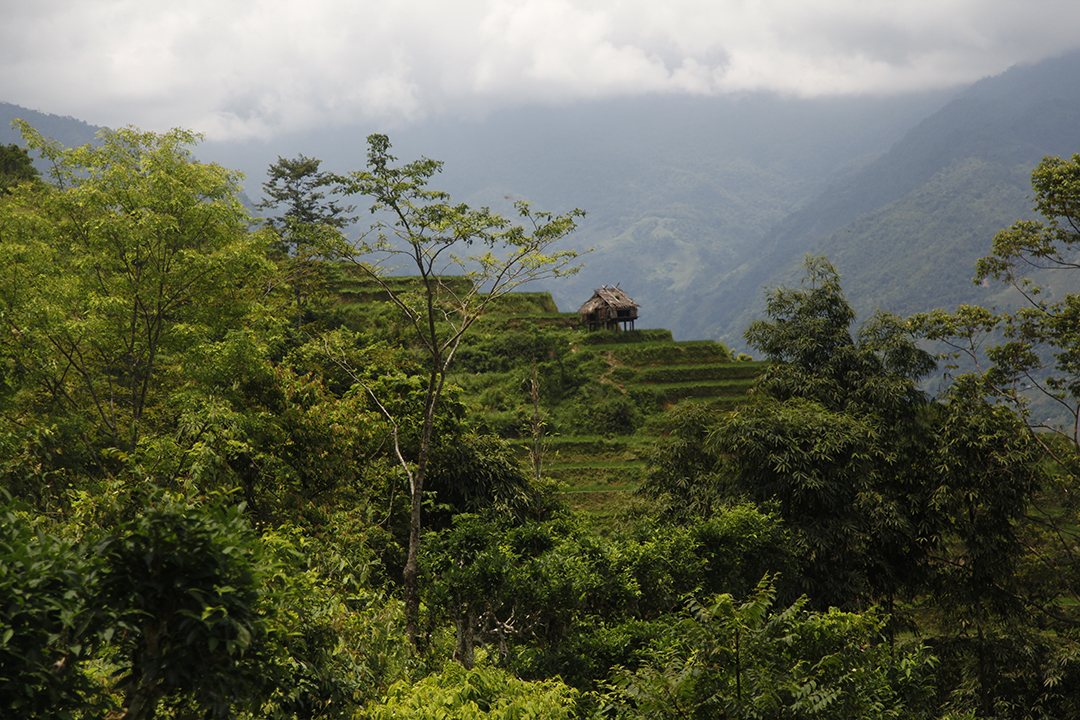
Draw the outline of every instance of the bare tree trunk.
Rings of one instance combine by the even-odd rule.
[[[419,620],[419,560],[421,521],[422,488],[416,487],[411,495],[410,532],[407,559],[403,572],[403,577],[405,596],[405,611],[407,636],[414,648],[419,648],[420,637]],[[418,486],[423,479],[418,471],[416,485]]]
[[[422,533],[422,511],[423,489],[430,450],[433,439],[435,413],[442,387],[442,374],[434,369],[429,378],[429,385],[426,393],[423,426],[415,471],[412,473],[410,491],[411,497],[410,528],[409,545],[406,564],[402,574],[405,594],[405,610],[407,635],[414,648],[421,649],[420,618],[419,557]]]
[[[460,663],[465,669],[473,669],[475,661],[474,649],[476,642],[475,633],[476,615],[472,610],[461,612],[456,619],[457,631],[457,644],[454,654],[454,659]]]
[[[530,392],[533,408],[533,414],[531,422],[533,441],[530,453],[534,472],[534,478],[537,483],[541,481],[542,465],[542,452],[543,422],[540,415],[539,404],[539,386],[536,362],[534,358],[532,366]]]

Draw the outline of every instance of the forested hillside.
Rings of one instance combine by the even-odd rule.
[[[942,97],[810,102],[760,97],[665,106],[623,101],[402,133],[396,156],[446,158],[398,162],[383,134],[337,151],[332,137],[278,150],[243,181],[229,166],[195,160],[229,155],[185,132],[106,131],[88,146],[93,127],[5,105],[0,111],[28,118],[16,140],[36,157],[5,145],[0,216],[0,715],[16,718],[467,718],[1060,718],[1080,716],[1080,540],[1076,265],[1080,56],[1071,56],[982,81],[946,103]],[[618,281],[642,306],[645,330],[585,332],[572,312],[598,285]],[[243,197],[265,181],[259,220]],[[953,354],[936,362],[926,342]],[[921,384],[937,372],[938,395]]]
[[[9,718],[521,718],[1046,719],[1080,715],[1080,549],[1077,295],[1035,293],[1032,266],[1076,275],[1080,158],[1042,160],[1031,175],[1040,220],[1016,222],[997,234],[974,271],[981,279],[1025,289],[1032,302],[1013,314],[972,306],[902,317],[882,312],[859,324],[837,269],[821,255],[804,261],[802,284],[766,292],[764,313],[743,335],[759,362],[739,362],[717,341],[675,342],[663,331],[584,331],[544,293],[520,294],[526,282],[572,274],[580,257],[569,248],[580,213],[553,214],[519,204],[517,221],[455,201],[437,188],[438,160],[396,160],[387,136],[371,135],[367,165],[344,176],[284,158],[269,169],[265,222],[254,221],[240,201],[237,173],[193,158],[193,134],[108,130],[94,146],[63,148],[22,123],[24,142],[49,161],[44,175],[7,147],[0,212],[0,710]],[[605,511],[567,498],[588,491],[597,465],[635,463],[633,489]],[[933,398],[919,384],[936,366],[924,339],[979,361],[976,372],[953,376]],[[365,239],[350,240],[340,199],[377,210]],[[1051,425],[1031,411],[1038,393],[1054,401],[1071,422]]]
[[[721,338],[735,347],[742,328],[762,311],[759,288],[788,284],[798,279],[803,256],[808,252],[830,256],[843,275],[853,305],[864,318],[878,308],[902,314],[971,302],[987,304],[1016,302],[1015,296],[998,297],[971,283],[974,265],[998,229],[1018,218],[1031,216],[1030,169],[1045,155],[1069,157],[1080,149],[1080,55],[1075,54],[1029,67],[1015,68],[1000,76],[986,79],[962,92],[941,110],[916,126],[886,154],[783,220],[763,237],[757,263],[748,260],[741,273],[730,274],[703,294],[703,300],[718,310],[695,334]]]

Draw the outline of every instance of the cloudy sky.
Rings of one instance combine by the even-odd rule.
[[[764,90],[801,95],[887,93],[954,86],[1080,46],[1080,11],[1075,0],[211,0],[0,0],[0,100],[101,125],[134,125],[158,131],[177,125],[203,131],[210,139],[269,138],[281,133],[370,119],[388,123],[408,123],[444,114],[468,115],[501,107],[640,94],[714,94]]]

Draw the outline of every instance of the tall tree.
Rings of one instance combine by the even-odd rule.
[[[820,605],[856,607],[878,598],[891,599],[903,586],[915,580],[927,549],[915,539],[924,528],[928,501],[920,447],[930,401],[916,383],[935,366],[929,354],[917,348],[905,326],[893,317],[880,313],[853,335],[854,314],[842,294],[838,273],[824,258],[812,257],[806,261],[807,276],[799,288],[782,288],[769,292],[766,309],[770,319],[753,322],[746,332],[747,341],[771,362],[754,384],[755,401],[715,423],[705,442],[706,453],[697,457],[721,466],[708,477],[727,485],[718,494],[746,494],[760,502],[774,502],[793,529],[805,564],[799,589]],[[668,467],[656,480],[681,475]]]
[[[280,214],[270,217],[266,222],[279,236],[283,245],[297,252],[317,242],[320,229],[331,228],[340,230],[355,221],[357,217],[348,215],[354,210],[353,206],[342,206],[327,198],[327,191],[332,194],[340,189],[339,180],[334,174],[319,170],[322,161],[302,155],[292,159],[280,158],[268,170],[269,180],[263,184],[263,192],[267,196],[254,207],[263,210],[277,210]]]
[[[327,197],[341,191],[340,177],[319,169],[322,161],[302,155],[292,159],[281,158],[268,169],[269,180],[263,184],[264,199],[256,205],[257,209],[275,211],[279,213],[266,219],[266,225],[276,236],[273,246],[278,253],[288,283],[292,288],[296,312],[295,321],[298,328],[303,325],[312,308],[312,299],[326,296],[326,266],[314,259],[329,256],[341,240],[341,230],[358,219],[348,214],[354,210],[353,206],[342,206]]]
[[[971,569],[979,565],[979,597],[997,590],[1010,574],[1019,549],[1014,524],[1030,494],[1034,478],[1032,445],[1023,430],[991,407],[959,392],[933,403],[917,384],[935,365],[930,354],[918,347],[908,323],[881,312],[852,333],[855,316],[842,294],[837,271],[823,258],[808,258],[806,279],[800,288],[772,290],[767,300],[768,319],[752,323],[745,336],[771,363],[754,384],[754,401],[715,421],[698,451],[685,448],[662,454],[645,490],[655,495],[688,496],[687,503],[740,494],[776,506],[793,531],[803,565],[797,588],[819,606],[861,607],[880,600],[889,605],[903,592],[924,589],[956,564]],[[954,586],[975,576],[951,574]],[[683,441],[692,442],[695,433],[684,433]]]
[[[0,411],[5,426],[32,443],[52,435],[47,445],[67,459],[82,453],[88,463],[156,455],[142,441],[168,442],[177,423],[169,405],[199,367],[194,355],[226,341],[247,324],[244,334],[269,319],[265,303],[275,269],[264,256],[265,240],[249,232],[249,218],[238,198],[238,175],[217,165],[195,162],[188,149],[198,136],[178,129],[161,135],[128,129],[102,131],[96,144],[64,149],[23,123],[19,126],[29,146],[52,163],[47,182],[40,187],[20,186],[0,206],[0,348],[9,400]]]
[[[418,580],[424,492],[439,407],[449,369],[465,335],[492,302],[527,282],[576,272],[577,251],[553,249],[553,245],[575,229],[575,219],[585,214],[576,209],[564,215],[533,211],[527,203],[516,204],[524,224],[516,224],[486,208],[475,210],[464,204],[452,204],[448,193],[427,188],[432,177],[441,171],[443,163],[425,158],[397,166],[387,135],[370,135],[367,168],[341,179],[345,194],[370,197],[375,224],[348,256],[360,271],[380,285],[403,318],[412,338],[423,357],[426,379],[418,445],[415,457],[406,458],[398,447],[399,462],[408,477],[411,501],[409,547],[404,573],[408,635],[415,645],[419,642],[419,593]],[[403,284],[387,274],[403,265],[416,273],[415,281]],[[397,428],[397,419],[388,413],[389,422]],[[453,272],[464,277],[446,277]]]
[[[1072,609],[1080,600],[1080,568],[1078,517],[1071,499],[1080,484],[1080,293],[1080,261],[1076,260],[1080,240],[1080,154],[1069,159],[1047,156],[1032,170],[1033,206],[1043,219],[1019,221],[995,235],[990,254],[977,263],[975,282],[990,285],[1002,283],[1013,290],[1018,309],[1003,312],[964,304],[951,312],[941,310],[911,316],[912,326],[925,337],[943,343],[957,376],[954,382],[971,394],[1011,408],[1031,432],[1031,437],[1048,459],[1055,479],[1037,497],[1028,518],[1025,539],[1035,560],[1028,572],[1041,579],[1025,593],[1026,602],[1050,622],[1078,626],[1080,619]],[[1070,597],[1073,603],[1062,604],[1061,597]]]
[[[33,166],[31,157],[25,149],[15,144],[10,144],[6,146],[0,145],[0,195],[9,194],[11,188],[21,182],[31,182],[40,179],[40,172]]]
[[[913,316],[911,322],[926,337],[946,343],[953,359],[964,359],[988,396],[1012,406],[1031,429],[1045,432],[1037,437],[1064,468],[1074,465],[1059,451],[1063,447],[1075,455],[1080,445],[1080,296],[1076,292],[1080,267],[1076,252],[1080,239],[1080,154],[1069,160],[1046,156],[1032,172],[1035,208],[1044,219],[1018,222],[994,236],[991,254],[977,262],[975,283],[998,281],[1015,289],[1021,307],[1011,313],[964,305],[950,313],[942,310]]]

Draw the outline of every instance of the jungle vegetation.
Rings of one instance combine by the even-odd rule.
[[[905,318],[881,312],[857,327],[836,269],[823,257],[808,256],[800,285],[768,291],[765,316],[744,331],[760,361],[739,361],[717,342],[677,343],[660,331],[584,333],[543,294],[509,293],[530,279],[574,271],[578,254],[561,246],[580,214],[552,215],[521,204],[514,219],[458,203],[428,186],[442,167],[433,160],[398,163],[385,136],[371,136],[368,167],[341,177],[303,157],[271,167],[266,220],[252,219],[239,201],[237,174],[193,159],[191,132],[104,131],[94,144],[65,149],[22,124],[24,142],[50,169],[9,180],[0,201],[0,705],[11,718],[1060,718],[1080,715],[1077,477],[1077,298],[1030,271],[1076,273],[1080,159],[1045,158],[1032,175],[1040,221],[1023,221],[999,233],[977,271],[988,280],[1013,283],[1031,304],[1011,314],[968,306]],[[558,462],[571,447],[628,472],[598,503],[575,502],[573,476],[601,472],[596,464]],[[920,383],[942,363],[921,341],[934,340],[968,356],[934,397]],[[343,234],[339,198],[371,209],[372,232],[357,241]],[[1037,394],[1073,421],[1046,423]],[[396,257],[410,264],[410,276],[385,273]]]

